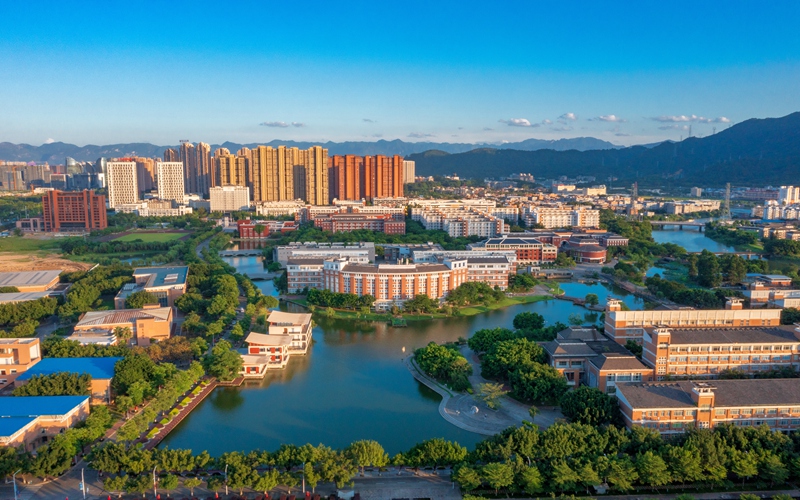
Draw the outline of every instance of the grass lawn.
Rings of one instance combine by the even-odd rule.
[[[65,258],[78,262],[98,262],[102,259],[109,258],[116,258],[122,260],[130,258],[141,259],[147,259],[159,254],[159,251],[142,251],[133,253],[129,252],[123,252],[103,254],[90,253],[79,255],[66,255]]]
[[[741,245],[734,245],[734,249],[739,252],[748,252],[760,253],[764,251],[763,243],[758,242],[757,243]]]
[[[459,316],[471,316],[498,309],[515,305],[530,303],[551,299],[551,297],[542,295],[527,295],[525,296],[508,297],[490,306],[468,306],[459,309]],[[356,311],[342,310],[334,310],[333,319],[345,319],[388,322],[392,317],[390,313],[371,313],[364,315]],[[451,317],[456,317],[434,312],[433,314],[403,314],[403,318],[409,321],[440,319]],[[319,307],[315,310],[315,314],[326,316],[326,308]],[[299,302],[293,299],[292,302]]]
[[[133,233],[127,234],[113,240],[112,241],[130,242],[137,240],[141,240],[144,242],[166,242],[176,240],[186,236],[186,233],[178,233],[159,232],[155,233]]]
[[[44,239],[10,236],[5,238],[0,238],[0,252],[15,252],[20,253],[42,251],[59,251],[60,239]]]

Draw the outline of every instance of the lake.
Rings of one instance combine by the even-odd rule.
[[[588,311],[567,301],[551,300],[493,311],[476,316],[429,321],[410,321],[407,328],[391,328],[387,324],[320,319],[313,333],[314,342],[307,356],[292,358],[286,370],[268,374],[264,381],[255,381],[240,388],[217,389],[161,443],[172,448],[190,448],[197,452],[207,449],[213,456],[232,450],[275,449],[282,443],[305,444],[323,444],[338,448],[360,439],[378,440],[390,454],[400,452],[427,438],[440,437],[471,446],[484,437],[448,424],[438,413],[440,396],[415,380],[400,361],[414,350],[431,342],[446,342],[468,337],[479,328],[512,327],[514,315],[524,311],[539,312],[551,324],[560,321],[566,323],[569,315],[576,312],[582,315]],[[620,298],[632,309],[641,309],[644,302],[620,289],[603,284],[561,283],[566,295],[583,297],[588,293],[597,293],[602,305],[609,296]],[[259,257],[225,258],[241,272],[263,270]],[[264,293],[276,295],[271,281],[256,281]]]
[[[687,228],[681,230],[677,229],[665,230],[652,230],[652,238],[658,243],[673,243],[681,246],[689,252],[700,252],[705,249],[714,252],[732,252],[736,250],[733,247],[720,243],[709,238],[697,228]]]

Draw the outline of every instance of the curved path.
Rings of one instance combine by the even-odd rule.
[[[402,361],[417,380],[442,396],[442,400],[439,405],[439,413],[448,422],[462,429],[479,434],[490,436],[501,432],[509,427],[517,427],[522,425],[523,420],[531,421],[528,411],[530,406],[504,396],[501,401],[501,407],[497,410],[489,409],[484,402],[478,400],[471,394],[454,392],[425,374],[415,363],[412,355]],[[559,411],[541,409],[535,420],[536,424],[541,427],[547,427],[551,425],[559,418],[564,418]],[[472,354],[466,347],[461,350],[473,366],[473,373],[479,373],[480,367],[475,365]],[[472,375],[469,380],[475,388],[488,381],[478,375]]]

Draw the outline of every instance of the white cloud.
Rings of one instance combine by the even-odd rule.
[[[431,138],[436,136],[434,134],[424,133],[419,133],[413,132],[415,133],[409,133],[408,136],[410,138]]]
[[[306,124],[301,122],[292,122],[291,126],[299,128],[306,127]]]
[[[703,123],[730,123],[730,119],[726,117],[708,118],[692,114],[693,115],[664,115],[657,117],[651,117],[652,120],[663,123],[686,123],[690,122]]]
[[[368,123],[375,123],[376,121],[372,119],[368,118],[363,118],[362,121]]]
[[[553,123],[552,121],[548,119],[543,119],[541,123],[543,125],[551,125]]]
[[[285,122],[279,121],[272,121],[268,122],[264,122],[260,123],[261,126],[274,127],[285,128],[290,127],[288,126],[290,125]]]
[[[620,123],[625,122],[627,121],[613,114],[609,114],[611,115],[602,115],[594,118],[590,118],[589,121],[598,121],[611,122],[615,122]]]
[[[53,138],[49,138],[44,141],[45,144],[51,144],[55,142],[56,142]]]
[[[497,121],[500,123],[504,123],[509,126],[524,127],[538,127],[540,124],[532,124],[528,119],[522,118],[512,118],[507,120],[501,119]]]
[[[565,113],[560,116],[559,115],[559,119],[564,120],[574,121],[578,119],[577,115],[575,113],[569,112],[570,113]]]
[[[690,127],[687,125],[679,125],[673,124],[675,125],[666,125],[658,127],[660,131],[661,130],[675,130],[688,131]]]

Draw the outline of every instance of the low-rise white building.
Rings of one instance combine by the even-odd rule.
[[[210,188],[209,192],[211,212],[220,212],[245,211],[250,209],[250,199],[249,188],[245,186],[218,186]]]

